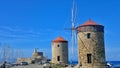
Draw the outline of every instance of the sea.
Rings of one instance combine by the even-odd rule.
[[[106,63],[111,65],[110,68],[120,68],[120,61],[107,61]],[[72,62],[68,62],[74,65],[78,64],[78,61],[74,61]]]
[[[120,61],[108,61],[106,62],[111,64],[111,67],[109,68],[120,68]]]

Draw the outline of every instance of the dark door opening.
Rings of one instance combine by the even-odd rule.
[[[57,56],[57,61],[60,61],[60,56]]]
[[[92,63],[92,55],[91,54],[87,54],[87,63]]]

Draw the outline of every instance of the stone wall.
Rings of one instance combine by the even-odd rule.
[[[32,61],[32,58],[17,58],[17,63],[20,64],[22,62],[28,62],[29,64],[32,63],[33,59]]]
[[[35,59],[42,59],[43,57],[43,52],[33,52],[32,54],[32,58]]]
[[[89,32],[79,32],[78,35],[78,54],[79,58],[78,56],[79,62],[79,64],[82,65],[82,68],[106,68],[105,65],[106,59],[105,61],[105,56],[104,41],[104,33],[102,32],[91,32],[87,31]],[[88,63],[87,54],[91,54],[91,61],[92,59],[91,63]],[[91,35],[91,36],[88,40],[87,35],[88,33],[92,34]]]
[[[58,42],[60,43],[52,43],[52,63],[59,64],[59,63],[63,63],[67,64],[68,62],[68,43],[62,43]],[[57,56],[60,56],[60,61],[57,60]]]

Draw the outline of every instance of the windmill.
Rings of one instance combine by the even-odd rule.
[[[71,19],[72,27],[70,28],[71,32],[71,43],[70,48],[71,46],[70,50],[71,60],[71,64],[73,61],[74,50],[74,46],[76,42],[75,43],[76,39],[76,38],[75,34],[76,36],[75,28],[75,22],[77,10],[77,6],[75,6],[75,1],[73,0],[72,5],[72,15]]]
[[[74,50],[75,52],[74,47],[76,44],[77,46],[77,37],[76,28],[77,24],[76,26],[76,21],[77,9],[77,5],[75,4],[75,0],[72,0],[72,4],[71,13],[71,28],[65,28],[65,30],[71,30],[71,36],[70,49],[70,61],[71,65],[73,62]]]

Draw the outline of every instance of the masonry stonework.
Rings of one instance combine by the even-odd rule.
[[[52,63],[58,64],[62,63],[67,64],[68,62],[68,42],[65,40],[61,38],[63,37],[59,37],[53,41],[52,44]]]
[[[104,26],[96,24],[96,23],[90,20],[88,21],[84,24],[78,27],[77,28],[78,44],[78,57],[79,65],[83,68],[106,68],[105,63],[106,65],[105,55],[104,40]]]

